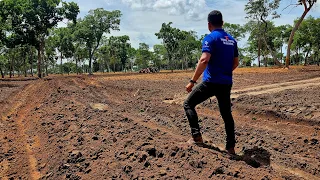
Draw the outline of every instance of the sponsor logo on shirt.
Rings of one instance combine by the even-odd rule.
[[[209,42],[207,41],[205,41],[203,47],[204,48],[208,48],[209,46]]]
[[[228,36],[225,36],[225,38],[220,38],[220,39],[223,43],[223,44],[227,45],[231,45],[234,46],[235,41],[234,40],[230,40]]]

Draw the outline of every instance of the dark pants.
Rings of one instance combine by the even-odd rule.
[[[201,135],[200,128],[198,122],[198,117],[195,108],[196,106],[209,98],[215,95],[218,101],[220,112],[225,124],[226,136],[227,134],[226,143],[226,147],[227,149],[235,147],[235,141],[234,122],[231,111],[231,102],[230,97],[232,85],[216,84],[207,82],[203,82],[196,87],[191,93],[184,103],[184,107],[191,129],[192,136],[195,137]]]

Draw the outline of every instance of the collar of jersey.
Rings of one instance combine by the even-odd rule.
[[[224,29],[220,28],[214,30],[211,32],[218,31],[224,31]]]

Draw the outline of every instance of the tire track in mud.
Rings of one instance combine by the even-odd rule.
[[[303,80],[290,82],[271,84],[265,85],[247,88],[232,90],[231,97],[232,98],[238,98],[239,96],[246,95],[258,95],[270,93],[274,93],[290,89],[297,89],[314,86],[320,86],[320,78],[315,78],[311,79]],[[188,96],[186,95],[177,94],[172,100],[167,100],[163,101],[163,102],[171,104],[182,104],[186,98]]]
[[[259,86],[251,88],[247,88],[238,90],[234,90],[232,95],[231,98],[236,98],[242,95],[257,95],[269,93],[274,93],[290,89],[297,89],[309,87],[314,86],[320,86],[320,78],[312,78],[314,79],[310,79],[304,80],[291,82],[281,83],[274,84],[268,85]]]
[[[38,81],[28,85],[9,100],[11,102],[7,105],[8,107],[12,106],[10,110],[7,115],[2,115],[2,121],[8,121],[10,116],[13,125],[16,126],[16,132],[11,133],[14,129],[8,129],[8,133],[9,132],[14,135],[12,139],[13,144],[11,148],[15,148],[20,152],[15,154],[15,159],[19,159],[19,162],[15,162],[15,161],[7,163],[6,171],[1,173],[4,178],[2,179],[9,179],[8,175],[11,173],[15,174],[15,176],[19,176],[23,177],[27,174],[20,174],[24,172],[24,171],[29,173],[27,179],[40,179],[41,175],[37,168],[38,164],[35,154],[33,149],[41,146],[40,138],[35,134],[28,134],[30,123],[32,126],[32,119],[27,118],[28,114],[34,110],[34,108],[38,107],[45,95],[40,89],[42,85],[47,82],[41,81],[43,82]],[[36,93],[38,95],[36,99],[33,98]],[[31,104],[28,102],[34,102]]]
[[[7,158],[3,159],[2,160],[0,163],[0,169],[1,167],[0,175],[1,179],[6,180],[10,179],[8,178],[9,162]],[[9,113],[2,113],[1,119],[1,123],[2,122],[8,121],[8,117],[12,116],[15,112],[22,104],[21,100],[17,100],[13,106],[8,112]],[[9,151],[10,147],[9,142],[8,143],[7,141],[2,144],[2,153],[5,153]],[[22,96],[20,91],[13,99],[17,99],[16,97]],[[5,139],[5,135],[4,133],[1,137],[1,139]],[[4,125],[3,123],[2,128],[5,128]],[[3,130],[3,134],[4,132],[6,130]],[[5,109],[4,107],[3,109]]]
[[[2,122],[7,121],[9,121],[9,118],[14,115],[17,114],[19,107],[20,109],[24,102],[24,99],[22,99],[24,93],[30,90],[31,86],[31,85],[24,87],[24,89],[20,91],[10,99],[11,101],[3,107],[3,109],[9,111],[6,113],[2,112],[1,120]],[[5,180],[8,179],[9,179],[8,174],[9,173],[8,170],[10,170],[10,162],[9,162],[6,157],[0,164],[1,169],[2,167],[2,172],[0,172],[0,177]],[[3,148],[2,150],[4,154],[5,153],[8,152],[10,148],[9,142],[6,142],[2,144]],[[4,134],[2,135],[5,137],[1,137],[1,139],[5,139],[6,135]],[[19,131],[18,131],[17,131],[12,134],[19,133]],[[9,133],[11,133],[9,129]],[[13,123],[16,124],[16,122]],[[9,106],[11,105],[12,107]],[[13,131],[15,130],[10,130]]]

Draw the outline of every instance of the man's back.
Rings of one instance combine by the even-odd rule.
[[[227,33],[222,29],[216,29],[206,36],[203,42],[203,47],[202,52],[207,52],[211,54],[211,57],[207,67],[204,73],[203,81],[215,83],[220,84],[232,84],[232,75],[234,58],[239,56],[238,55],[237,43],[232,36]]]

